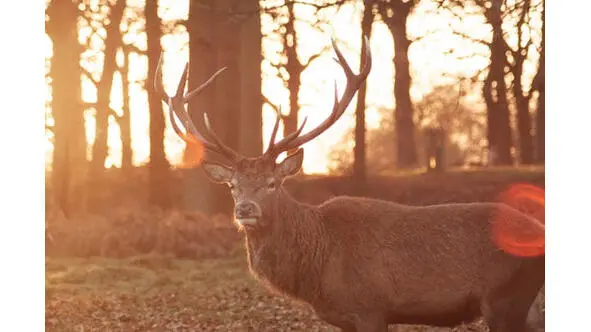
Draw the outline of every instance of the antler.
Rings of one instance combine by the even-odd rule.
[[[224,71],[226,67],[220,69],[212,75],[209,79],[193,90],[183,96],[188,76],[188,62],[186,65],[177,88],[176,94],[171,97],[164,90],[162,82],[161,71],[162,55],[161,53],[156,71],[156,75],[154,83],[155,91],[160,97],[169,107],[169,115],[172,126],[177,135],[183,139],[186,143],[195,143],[197,139],[202,143],[204,147],[213,152],[223,155],[233,162],[243,158],[242,156],[222,142],[212,129],[206,112],[204,112],[204,117],[206,133],[213,141],[213,143],[209,141],[197,130],[184,106],[187,103],[194,97],[201,93],[205,88],[212,84],[216,77]],[[182,132],[176,122],[174,114],[178,117],[187,133]]]
[[[361,58],[366,59],[358,76],[354,74],[338,47],[335,40],[332,38],[332,45],[335,51],[337,58],[336,60],[344,70],[347,80],[346,88],[340,101],[337,95],[335,80],[335,87],[334,106],[332,111],[328,118],[315,128],[307,133],[301,136],[300,135],[306,123],[307,117],[304,120],[299,128],[294,132],[288,135],[278,142],[274,142],[275,135],[274,134],[264,155],[273,158],[282,152],[294,149],[315,138],[332,126],[342,115],[355,94],[366,79],[371,69],[372,64],[371,53],[368,39],[364,35],[362,49],[363,54]],[[276,128],[281,118],[279,113],[274,127]]]

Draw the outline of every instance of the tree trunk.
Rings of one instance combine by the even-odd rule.
[[[295,22],[294,3],[290,1],[287,5],[288,13],[288,20],[285,26],[285,32],[283,45],[287,61],[285,68],[288,73],[289,77],[287,81],[287,85],[289,92],[289,114],[283,117],[283,123],[284,137],[294,132],[298,129],[298,120],[299,104],[298,100],[301,81],[301,75],[304,68],[303,64],[298,60],[297,45],[297,33],[295,29]]]
[[[355,139],[353,170],[353,179],[357,194],[361,195],[365,194],[367,181],[366,152],[366,122],[365,118],[366,104],[366,82],[358,89],[357,101],[355,113],[356,120],[354,133]],[[361,44],[363,47],[364,38],[370,39],[372,30],[372,24],[374,19],[373,8],[375,1],[371,0],[363,2],[365,6],[361,24]],[[360,69],[366,60],[364,52],[361,52]]]
[[[262,130],[263,123],[262,116],[262,109],[263,105],[262,90],[261,64],[262,60],[262,41],[261,22],[259,13],[247,17],[240,25],[242,31],[240,39],[241,45],[239,45],[240,49],[240,102],[237,109],[241,114],[241,118],[239,132],[239,141],[238,148],[240,152],[248,156],[259,156],[263,153]],[[258,0],[238,1],[242,5],[241,12],[257,7],[260,4]]]
[[[150,160],[148,165],[149,169],[150,187],[150,203],[163,209],[167,209],[171,207],[171,200],[169,191],[170,173],[170,166],[165,154],[164,145],[164,131],[165,127],[163,110],[161,101],[154,89],[154,81],[157,66],[162,49],[161,44],[161,21],[158,15],[158,0],[146,0],[145,10],[148,60],[148,73],[146,85],[148,96],[148,101],[150,113]]]
[[[395,125],[397,153],[397,167],[402,168],[409,168],[416,167],[418,163],[415,135],[415,127],[413,119],[413,107],[410,92],[411,80],[408,53],[409,47],[411,43],[408,39],[407,34],[407,20],[411,10],[414,5],[413,1],[406,2],[402,0],[379,3],[380,13],[388,27],[394,40],[394,49],[395,53],[393,62],[395,70],[394,89],[394,94],[396,103],[395,112]]]
[[[97,98],[95,120],[95,138],[92,149],[92,159],[90,163],[89,174],[89,210],[96,211],[100,198],[104,166],[108,151],[108,138],[109,118],[111,114],[110,99],[113,82],[114,74],[117,68],[116,57],[117,50],[121,44],[121,39],[120,25],[126,4],[126,0],[118,0],[114,5],[110,6],[110,12],[107,19],[111,22],[105,27],[106,33],[105,46],[103,54],[103,68],[101,78],[97,86]]]
[[[539,93],[537,102],[535,139],[536,141],[536,162],[540,164],[545,164],[545,1],[543,2],[542,21],[542,34],[541,49],[539,61],[539,68],[533,83],[533,88]]]
[[[189,33],[189,46],[190,54],[188,87],[191,90],[197,87],[207,80],[218,68],[217,55],[217,26],[218,14],[216,14],[217,6],[217,0],[190,0],[189,17],[187,24],[187,29]],[[219,191],[221,186],[210,182],[201,167],[196,167],[188,170],[184,183],[183,194],[184,209],[199,211],[210,214],[217,210],[213,207],[224,193]],[[216,130],[219,125],[216,104],[217,86],[215,83],[197,97],[191,100],[188,105],[188,111],[197,129],[204,133],[203,113],[207,112]],[[186,147],[184,158],[188,160],[198,157],[193,154],[198,152]],[[207,158],[213,160],[219,160],[217,155],[206,151]],[[225,71],[217,80],[227,79]]]
[[[519,85],[515,81],[513,84],[514,95],[516,100],[517,116],[520,153],[520,160],[521,164],[533,164],[533,138],[531,132],[531,122],[532,120],[529,111],[529,98],[523,95],[523,90],[520,83]]]
[[[81,78],[80,59],[81,47],[78,40],[77,20],[79,16],[77,3],[70,1],[53,0],[49,5],[46,13],[49,19],[46,25],[46,30],[53,43],[53,55],[51,59],[52,97],[52,115],[55,121],[54,134],[55,134],[51,181],[54,204],[63,211],[66,216],[84,212],[86,199],[85,195],[87,164],[86,152],[87,146],[81,96]]]
[[[514,64],[510,67],[513,75],[513,94],[515,99],[517,112],[517,121],[520,152],[520,160],[522,164],[531,164],[534,162],[533,139],[531,131],[532,121],[529,111],[530,93],[525,93],[522,82],[523,70],[523,66],[528,54],[529,43],[522,45],[524,34],[523,30],[525,23],[526,15],[530,9],[530,1],[528,0],[523,2],[523,6],[518,23],[518,41],[517,49],[513,52]]]
[[[122,169],[126,171],[132,168],[133,152],[131,144],[131,133],[130,110],[129,85],[129,51],[124,46],[123,51],[123,64],[121,68],[123,102],[122,109],[122,115],[119,117],[118,122],[120,128],[121,142],[122,146],[121,165]]]
[[[210,111],[210,116],[212,127],[225,144],[234,149],[239,151],[240,130],[243,119],[241,111],[241,72],[240,62],[241,44],[240,38],[242,31],[241,22],[243,18],[234,13],[240,11],[240,3],[245,0],[216,0],[215,24],[216,34],[217,64],[213,69],[227,66],[228,68],[220,78],[216,80],[215,85],[216,92],[215,99],[215,108]],[[209,212],[213,214],[220,213],[230,214],[232,210],[232,199],[226,187],[214,184],[211,190],[209,208]],[[252,77],[244,84],[252,83]],[[217,159],[222,162],[228,162],[224,159]]]
[[[493,36],[490,46],[491,53],[489,71],[484,83],[483,90],[483,94],[487,107],[488,131],[489,149],[494,157],[492,161],[494,165],[512,165],[511,149],[512,143],[509,110],[507,96],[507,89],[505,81],[505,70],[507,63],[506,53],[507,49],[503,38],[502,23],[502,13],[501,9],[502,1],[494,0],[490,9],[486,9],[485,14],[487,21],[492,26]]]
[[[92,150],[92,160],[90,164],[90,178],[94,184],[101,184],[101,177],[108,149],[108,128],[110,111],[110,98],[113,82],[114,74],[117,68],[116,57],[117,50],[121,43],[121,38],[120,25],[126,4],[126,0],[118,0],[114,5],[110,6],[110,12],[108,16],[109,24],[106,28],[106,34],[102,75],[97,88],[95,139]],[[92,193],[97,191],[90,191]]]

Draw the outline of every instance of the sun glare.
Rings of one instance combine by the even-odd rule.
[[[493,234],[495,240],[499,248],[514,255],[521,256],[537,256],[545,254],[545,193],[543,189],[529,184],[523,184],[519,183],[513,185],[499,196],[499,201],[533,217],[531,220],[519,220],[505,216],[503,210],[499,210],[495,215]]]

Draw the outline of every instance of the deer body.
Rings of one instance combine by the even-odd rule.
[[[210,84],[221,71],[195,90],[184,94],[188,71],[186,66],[175,96],[165,95],[157,74],[156,87],[169,107],[171,122],[176,133],[187,142],[199,141],[207,150],[224,156],[231,164],[226,165],[205,161],[202,166],[211,181],[228,184],[235,202],[234,214],[237,225],[245,231],[249,265],[253,274],[279,292],[311,304],[321,318],[345,331],[370,332],[386,332],[389,323],[422,324],[440,326],[453,326],[483,315],[492,332],[522,332],[525,328],[529,309],[544,281],[544,258],[520,258],[501,252],[492,241],[493,216],[499,212],[518,226],[538,225],[533,219],[505,205],[489,203],[455,204],[414,207],[368,198],[336,197],[318,206],[298,203],[283,189],[282,182],[300,170],[303,160],[303,150],[300,146],[320,135],[340,118],[371,70],[371,56],[368,41],[364,39],[364,62],[359,75],[354,74],[334,42],[336,57],[347,78],[347,84],[340,101],[336,93],[333,110],[327,119],[305,134],[301,134],[306,123],[305,119],[297,131],[275,142],[275,138],[281,117],[277,117],[266,152],[260,157],[247,158],[225,145],[211,128],[205,112],[204,116],[206,135],[199,133],[183,105]],[[280,163],[275,162],[281,152],[292,152]],[[175,120],[174,113],[179,118],[187,133],[182,132]]]
[[[246,245],[250,270],[275,290],[310,304],[321,318],[346,330],[353,330],[367,319],[382,327],[394,323],[452,327],[479,317],[489,307],[502,303],[517,312],[522,306],[524,320],[531,304],[543,284],[544,258],[520,258],[501,252],[492,241],[490,217],[503,208],[504,214],[530,222],[530,217],[501,204],[489,203],[450,204],[421,207],[407,206],[379,200],[354,197],[336,197],[316,207],[296,202],[284,191],[263,211],[263,218],[273,218],[266,223],[271,226],[267,231],[251,233],[247,230]]]

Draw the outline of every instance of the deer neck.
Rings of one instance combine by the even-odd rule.
[[[318,293],[318,285],[324,264],[322,251],[325,251],[325,243],[322,239],[324,235],[319,210],[314,206],[298,202],[281,188],[274,201],[264,213],[264,218],[270,218],[265,222],[270,225],[268,229],[255,234],[246,234],[246,244],[250,269],[258,277],[266,281],[273,288],[294,297],[309,301]]]

